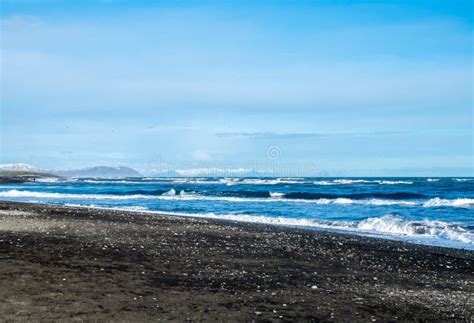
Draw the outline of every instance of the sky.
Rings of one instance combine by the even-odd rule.
[[[0,163],[22,162],[45,168],[67,169],[98,165],[128,165],[148,174],[158,174],[177,170],[185,175],[244,175],[250,170],[262,175],[321,176],[474,176],[473,99],[474,90],[473,53],[473,1],[277,1],[120,1],[0,0]]]

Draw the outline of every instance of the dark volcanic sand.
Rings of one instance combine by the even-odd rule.
[[[243,320],[266,320],[359,321],[390,320],[429,321],[436,320],[469,321],[474,314],[474,276],[473,272],[474,252],[412,245],[405,243],[338,234],[269,226],[125,212],[0,202],[0,320],[128,320]]]

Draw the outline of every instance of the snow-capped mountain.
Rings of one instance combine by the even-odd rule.
[[[31,165],[22,163],[11,163],[9,164],[0,164],[0,173],[5,173],[9,176],[12,176],[12,173],[26,173],[47,175],[54,176],[83,178],[86,177],[109,178],[139,177],[142,175],[137,171],[131,168],[123,166],[114,167],[106,166],[98,166],[72,170],[49,170],[41,169]]]
[[[42,170],[34,166],[28,164],[18,163],[11,163],[9,164],[0,164],[0,171],[11,172],[41,172]]]
[[[0,164],[0,183],[19,183],[31,181],[35,181],[39,179],[52,179],[57,178],[57,176],[31,165],[22,163],[12,163],[8,164]]]

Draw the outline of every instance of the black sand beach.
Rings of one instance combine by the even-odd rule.
[[[472,321],[474,313],[474,252],[425,246],[356,236],[270,226],[115,211],[4,202],[0,203],[0,321],[30,320],[111,320],[134,321],[141,320],[269,320],[338,321]]]

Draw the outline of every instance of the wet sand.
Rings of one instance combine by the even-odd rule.
[[[265,320],[344,321],[471,321],[474,316],[474,252],[454,249],[422,246],[399,242],[341,234],[271,226],[150,214],[7,202],[0,203],[0,320],[112,320],[116,321],[175,320]]]

